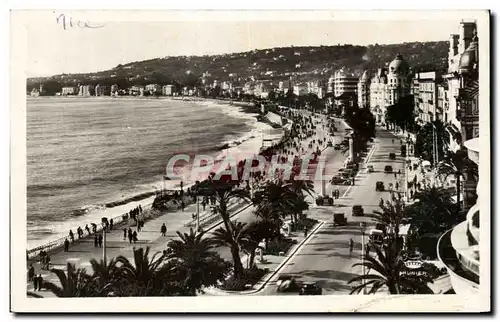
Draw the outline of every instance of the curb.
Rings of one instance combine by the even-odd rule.
[[[260,292],[269,282],[273,277],[280,273],[280,272],[292,257],[294,255],[298,252],[299,248],[312,238],[315,234],[325,223],[324,221],[318,221],[318,222],[309,235],[298,244],[291,250],[285,259],[281,263],[274,271],[269,273],[262,278],[261,280],[254,285],[261,283],[256,289],[250,291],[236,292],[234,294],[246,295]],[[264,282],[260,281],[264,280]]]
[[[312,238],[319,228],[321,228],[325,222],[323,221],[318,221],[318,222],[313,229],[309,235],[288,252],[287,256],[281,263],[277,268],[277,269],[272,272],[270,272],[261,278],[254,286],[258,287],[255,289],[244,291],[227,291],[216,289],[221,293],[217,294],[209,294],[211,295],[218,296],[241,295],[249,295],[257,293],[261,291],[269,282],[275,275],[279,273],[288,262],[294,254],[298,252],[299,248]]]

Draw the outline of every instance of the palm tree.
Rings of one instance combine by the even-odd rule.
[[[437,153],[440,161],[443,159],[449,144],[449,136],[442,121],[438,120],[431,123],[427,123],[418,130],[415,143],[415,154],[423,159],[428,161],[435,166],[433,156],[434,142],[434,132],[437,138]]]
[[[435,245],[439,237],[446,231],[450,229],[459,222],[464,220],[457,216],[455,210],[458,206],[452,201],[450,192],[442,188],[433,187],[422,191],[415,194],[417,201],[405,209],[410,222],[410,231],[414,241],[421,251],[427,255],[433,257],[437,254]]]
[[[294,205],[296,196],[287,186],[283,185],[283,181],[271,181],[262,186],[255,192],[253,201],[256,206],[256,215],[262,218],[275,221],[277,223],[281,223],[281,220],[288,214],[293,212]]]
[[[155,253],[150,261],[149,256],[150,247],[147,247],[145,251],[143,248],[133,249],[134,257],[133,263],[129,261],[126,257],[120,255],[116,259],[121,276],[128,281],[128,286],[118,291],[124,293],[130,292],[136,296],[150,296],[171,295],[174,291],[170,283],[175,284],[175,269],[174,265],[165,263],[165,256],[160,254],[160,252]]]
[[[303,212],[304,211],[309,209],[309,205],[306,201],[306,195],[313,196],[314,190],[314,185],[313,181],[309,180],[291,180],[287,181],[285,186],[296,196],[295,202],[294,202],[292,207],[293,211],[293,218],[292,222],[298,223],[298,219]]]
[[[215,230],[212,234],[212,240],[215,245],[220,246],[224,245],[230,247],[233,259],[233,263],[234,275],[239,277],[243,272],[243,266],[241,260],[240,251],[242,250],[242,246],[245,241],[247,237],[245,229],[246,224],[235,220],[230,222],[229,229],[224,228],[226,227],[221,227]]]
[[[193,296],[204,287],[215,285],[226,276],[229,270],[228,263],[223,260],[217,253],[211,250],[215,245],[213,240],[208,238],[204,238],[205,231],[197,233],[191,228],[189,234],[176,231],[180,239],[172,240],[168,243],[169,251],[167,258],[176,260],[176,267],[180,270],[183,281],[189,295]]]
[[[230,200],[237,199],[250,201],[250,193],[246,189],[238,187],[238,183],[234,182],[225,182],[221,180],[213,180],[211,177],[210,179],[201,183],[207,189],[213,193],[218,204],[218,209],[222,219],[226,231],[227,231],[231,237],[237,234],[231,231],[235,227],[232,226],[227,206]],[[228,240],[233,259],[234,269],[234,274],[239,277],[243,272],[243,265],[242,267],[239,251],[240,246],[238,245],[237,241],[233,239]]]
[[[433,294],[432,290],[426,285],[433,280],[426,276],[424,271],[424,276],[415,277],[404,275],[405,265],[403,260],[400,255],[400,251],[390,245],[385,245],[381,248],[375,246],[376,256],[369,254],[364,257],[364,262],[353,264],[353,267],[358,266],[364,266],[369,270],[367,274],[358,276],[351,279],[348,283],[361,282],[361,284],[357,285],[351,290],[351,294],[359,294],[365,288],[369,288],[368,294],[374,294],[381,289],[386,288],[390,294],[403,294],[407,292],[422,294]]]
[[[439,163],[437,167],[438,175],[444,177],[444,179],[451,175],[455,176],[456,183],[457,199],[457,203],[459,206],[458,210],[462,209],[461,208],[460,196],[461,188],[461,177],[466,179],[470,177],[472,179],[477,180],[478,176],[478,169],[477,165],[468,158],[466,149],[462,148],[457,151],[448,153],[443,161]]]
[[[379,205],[381,211],[376,210],[371,214],[367,215],[367,217],[373,218],[375,222],[384,225],[389,230],[388,237],[393,240],[399,240],[399,232],[400,226],[408,223],[408,219],[405,210],[405,206],[404,201],[398,192],[397,197],[393,193],[393,197],[391,201],[385,201],[381,198]]]
[[[93,297],[101,295],[101,293],[97,285],[91,277],[87,274],[85,269],[76,269],[76,265],[68,262],[66,271],[59,269],[51,269],[50,271],[58,277],[60,286],[48,281],[44,281],[43,287],[49,290],[58,297]]]
[[[114,259],[112,259],[106,264],[101,258],[100,262],[95,259],[91,259],[90,262],[93,272],[92,278],[96,281],[98,286],[102,291],[103,295],[107,295],[112,292],[112,288],[115,284],[120,278],[120,271],[117,266],[118,262]]]

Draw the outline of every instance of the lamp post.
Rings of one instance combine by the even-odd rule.
[[[362,276],[366,275],[365,274],[364,258],[365,254],[365,244],[364,239],[365,231],[366,227],[364,222],[360,222],[360,228],[362,235],[362,252],[361,256],[362,264]],[[363,294],[366,295],[366,287],[363,287]],[[364,279],[362,279],[362,284],[364,284]]]
[[[106,252],[106,225],[107,219],[106,217],[102,217],[101,222],[103,229],[102,228],[103,234],[103,261],[105,265],[107,263]]]

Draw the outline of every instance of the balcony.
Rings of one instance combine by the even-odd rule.
[[[468,151],[468,155],[469,159],[479,165],[479,138],[475,138],[473,139],[467,140],[464,144]]]
[[[467,294],[469,295],[478,294],[479,290],[479,265],[477,265],[462,253],[459,253],[454,247],[453,242],[457,240],[452,240],[453,231],[458,228],[457,232],[461,233],[464,227],[459,227],[462,225],[467,226],[467,220],[454,228],[449,230],[440,237],[437,246],[437,252],[439,260],[445,265],[450,276],[451,283],[456,294]],[[467,234],[463,235],[460,234],[459,238],[462,240],[462,243],[468,243]],[[458,237],[455,235],[454,239]]]

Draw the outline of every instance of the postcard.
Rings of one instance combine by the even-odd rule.
[[[97,10],[11,10],[11,214],[11,310],[17,312],[487,312],[491,310],[490,277],[490,15],[489,11],[234,11],[172,10],[141,11]]]

